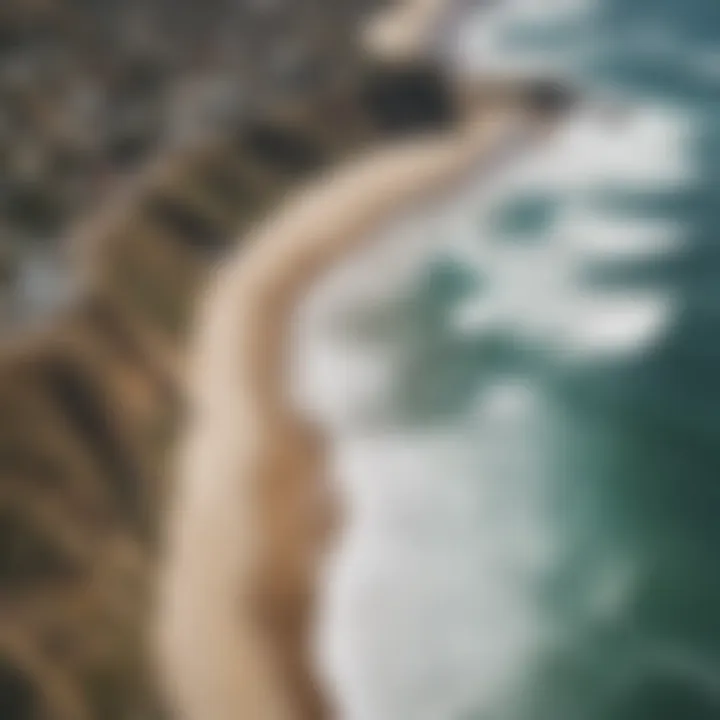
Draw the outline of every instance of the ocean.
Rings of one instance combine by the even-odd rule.
[[[393,232],[400,239],[385,273],[358,268],[381,298],[375,315],[342,321],[346,350],[316,348],[310,394],[344,406],[336,427],[336,476],[350,506],[350,525],[328,569],[329,585],[320,633],[320,654],[348,720],[698,720],[720,717],[720,573],[715,567],[720,538],[720,102],[720,1],[709,0],[508,0],[470,14],[455,42],[463,62],[500,72],[556,73],[577,83],[592,101],[545,147],[494,183],[465,192],[438,220],[416,220]],[[361,429],[341,421],[356,400],[349,388],[383,397],[365,414]],[[350,285],[341,283],[318,305],[354,305]],[[429,237],[433,249],[408,250],[407,236]]]

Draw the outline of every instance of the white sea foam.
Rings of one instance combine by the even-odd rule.
[[[321,647],[349,720],[449,720],[490,711],[502,718],[504,694],[513,690],[549,630],[531,592],[536,578],[559,560],[558,540],[541,509],[548,479],[543,473],[548,449],[543,436],[553,407],[539,382],[526,375],[489,380],[469,413],[431,428],[387,427],[385,403],[425,330],[408,315],[420,279],[433,257],[449,258],[478,280],[477,290],[450,309],[447,331],[475,341],[500,332],[561,362],[639,357],[661,339],[675,317],[676,299],[669,291],[589,288],[582,273],[598,261],[620,264],[683,250],[683,227],[641,217],[622,217],[600,204],[601,193],[674,188],[692,176],[687,143],[694,129],[687,116],[669,106],[643,106],[614,121],[588,106],[548,145],[494,183],[468,189],[431,226],[420,217],[395,232],[395,242],[352,264],[316,294],[298,323],[300,344],[305,348],[297,379],[302,398],[329,419],[337,437],[337,475],[352,508],[348,533],[332,564]],[[614,42],[593,36],[591,23],[603,0],[507,0],[463,28],[460,60],[499,72],[550,67],[583,79],[599,53],[611,51]],[[374,341],[328,338],[328,318],[347,318],[370,307],[387,321],[384,335]],[[497,217],[528,200],[552,207],[534,227],[509,229]],[[510,41],[531,26],[537,32],[575,27],[548,48],[534,41],[530,50]],[[626,572],[597,603],[614,608],[629,582]],[[356,427],[353,408],[370,397],[372,423]],[[427,236],[418,244],[407,236],[422,233]],[[442,235],[442,248],[427,246]]]

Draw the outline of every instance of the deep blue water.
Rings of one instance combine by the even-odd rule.
[[[720,716],[720,570],[716,561],[720,539],[720,211],[720,4],[714,0],[604,0],[591,29],[600,49],[587,71],[587,81],[622,88],[632,102],[671,102],[690,114],[695,125],[690,148],[696,174],[671,190],[623,192],[621,184],[610,201],[616,212],[683,222],[686,245],[683,252],[670,258],[656,257],[634,267],[617,269],[606,281],[653,284],[674,292],[680,310],[668,334],[637,361],[573,374],[554,372],[552,385],[567,410],[567,423],[589,423],[603,461],[591,471],[583,461],[574,467],[572,446],[556,457],[558,485],[556,522],[566,524],[566,542],[573,547],[561,571],[546,579],[543,590],[556,610],[560,628],[579,618],[565,646],[541,659],[534,700],[519,713],[525,718],[601,718],[609,720],[707,720]],[[607,550],[632,561],[632,578],[619,609],[601,621],[580,620],[586,592],[593,593],[594,576]],[[569,520],[578,483],[589,485],[592,502],[585,518]],[[641,52],[638,39],[650,30],[660,38],[652,52]]]

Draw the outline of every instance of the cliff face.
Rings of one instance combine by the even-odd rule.
[[[94,208],[168,140],[207,129],[208,125],[230,114],[241,112],[265,93],[298,89],[340,62],[358,16],[380,2],[376,0],[175,0],[138,0],[91,2],[84,0],[6,0],[0,9],[0,281],[7,296],[23,304],[22,289],[28,283],[25,257],[32,262],[66,232],[71,223]]]
[[[165,462],[158,451],[172,431],[177,399],[174,374],[130,310],[104,297],[100,306],[58,308],[72,295],[75,267],[62,256],[76,221],[142,184],[146,167],[157,154],[170,154],[178,135],[206,131],[269,94],[301,93],[323,73],[350,61],[347,41],[356,20],[375,0],[258,2],[177,0],[94,1],[88,0],[7,0],[0,5],[0,280],[2,284],[0,330],[26,349],[17,356],[0,350],[0,718],[6,720],[149,720],[161,717],[147,663],[144,624],[153,581],[154,531]],[[229,167],[212,156],[199,162],[205,173],[200,188],[180,170],[162,209],[159,230],[146,212],[141,226],[123,211],[102,232],[121,236],[116,255],[104,260],[122,278],[124,251],[138,242],[144,251],[134,259],[190,288],[194,272],[191,247],[178,251],[162,232],[171,226],[190,244],[206,242],[207,217],[231,238],[250,167]],[[112,289],[128,300],[137,290],[141,308],[160,300],[157,286],[134,287],[128,281]],[[45,334],[36,343],[28,326],[37,315],[46,315]]]

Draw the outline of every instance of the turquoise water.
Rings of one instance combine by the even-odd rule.
[[[715,0],[602,0],[570,3],[572,12],[550,12],[557,3],[526,3],[516,15],[501,7],[498,21],[467,32],[466,49],[481,63],[556,68],[601,97],[620,97],[633,111],[603,129],[581,119],[553,156],[537,162],[520,182],[510,182],[487,204],[465,199],[452,227],[457,244],[429,264],[402,323],[407,353],[393,385],[393,431],[346,442],[342,457],[357,516],[342,555],[334,637],[348,717],[364,720],[697,720],[720,717],[720,577],[716,557],[720,542],[720,141],[720,4]]]

